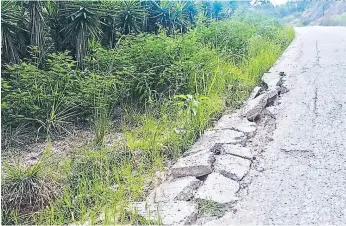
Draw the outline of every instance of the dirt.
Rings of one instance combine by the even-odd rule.
[[[77,130],[73,132],[73,134],[64,137],[60,139],[49,142],[45,141],[38,142],[29,144],[25,144],[21,146],[13,147],[8,150],[2,154],[2,161],[6,161],[10,163],[18,163],[21,165],[29,166],[37,163],[42,156],[43,152],[48,148],[50,149],[51,153],[55,158],[62,159],[67,157],[74,151],[82,148],[87,145],[91,145],[95,137],[93,133],[89,130]],[[115,142],[125,138],[123,133],[114,132],[107,135],[105,141],[105,146],[112,146]]]

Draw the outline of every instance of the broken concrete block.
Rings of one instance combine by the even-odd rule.
[[[236,196],[237,191],[238,193],[239,187],[239,183],[224,176],[216,172],[209,175],[204,183],[198,190],[195,196],[196,199],[209,200],[222,204],[230,203],[239,199]]]
[[[276,87],[277,86],[281,86],[282,84],[282,79],[283,77],[278,73],[264,73],[261,79],[268,87],[268,89],[272,89]]]
[[[135,211],[141,216],[148,220],[160,222],[164,225],[179,225],[192,224],[196,221],[198,210],[198,205],[191,202],[179,201],[173,201],[175,202],[162,203],[158,203],[149,205],[145,202],[134,202],[128,209],[131,211]]]
[[[220,130],[217,130],[211,139],[214,144],[235,144],[240,143],[244,140],[245,136],[245,134],[241,132],[236,131],[231,129],[224,129]]]
[[[172,172],[173,177],[177,178],[178,177],[193,176],[197,177],[206,175],[211,173],[212,171],[212,164],[215,160],[215,159],[212,152],[199,152],[194,154],[184,157],[180,159],[175,163],[171,169],[171,174]]]
[[[159,202],[180,201],[186,201],[192,198],[195,192],[200,186],[203,182],[191,176],[187,176],[189,177],[178,178],[171,181],[165,182],[158,187],[154,190],[155,193],[154,202]]]
[[[223,150],[224,154],[228,154],[236,156],[247,159],[252,160],[253,158],[253,154],[250,149],[249,147],[245,147],[241,145],[238,145],[226,144],[224,145],[223,146]]]
[[[263,90],[263,88],[259,86],[256,86],[251,93],[249,97],[249,99],[253,99],[257,97],[259,94],[260,96],[260,94]]]
[[[227,115],[223,115],[215,124],[214,128],[215,130],[226,129],[232,129],[232,128],[238,121],[238,115],[236,114],[225,114]]]
[[[216,133],[215,132],[213,129],[212,131],[208,131],[208,133],[207,134],[203,134],[201,138],[186,151],[183,155],[183,156],[187,156],[200,152],[208,153],[214,144],[211,139],[212,138],[212,134]]]
[[[215,172],[217,172],[228,178],[238,181],[242,180],[243,178],[248,172],[250,168],[251,161],[247,159],[241,158],[233,155],[229,155],[225,154],[227,155],[221,155],[216,157],[216,160],[214,164],[214,168]]]
[[[253,136],[255,133],[257,129],[256,123],[255,122],[251,122],[247,120],[243,117],[241,117],[237,114],[234,114],[230,115],[226,115],[222,116],[220,120],[215,124],[215,128],[216,130],[223,129],[231,129],[236,131],[245,133],[248,136]]]
[[[270,89],[266,92],[267,96],[267,105],[272,103],[278,96],[279,95],[280,87],[276,87],[271,89]]]
[[[243,114],[249,121],[253,121],[262,111],[265,107],[267,103],[267,95],[265,92],[254,99],[248,101],[245,106],[243,110]]]

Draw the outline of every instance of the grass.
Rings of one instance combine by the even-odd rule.
[[[4,173],[2,177],[2,214],[6,217],[2,219],[3,224],[18,223],[26,219],[20,219],[31,213],[43,208],[56,197],[59,193],[60,188],[58,183],[59,177],[48,169],[44,169],[49,163],[49,150],[47,149],[40,161],[31,166],[11,165],[5,162],[4,165],[5,166]]]
[[[176,39],[165,37],[149,37],[142,46],[131,41],[124,47],[129,55],[124,64],[133,59],[129,53],[131,48],[151,48],[159,39],[163,41],[150,52],[141,50],[145,54],[159,53],[157,61],[165,57],[166,52],[160,52],[166,42],[177,46],[165,50],[169,54],[179,54],[177,58],[165,58],[168,62],[164,70],[151,67],[149,76],[141,71],[135,75],[142,76],[128,87],[137,86],[133,91],[146,100],[144,109],[141,104],[126,103],[121,128],[126,138],[111,145],[105,145],[105,137],[110,131],[112,120],[110,103],[114,100],[108,97],[98,100],[110,91],[112,96],[117,88],[113,86],[113,78],[97,88],[97,79],[106,79],[106,77],[92,75],[92,80],[82,90],[89,99],[93,101],[93,128],[96,139],[85,146],[74,151],[68,159],[54,159],[55,165],[43,164],[43,160],[30,168],[11,167],[6,168],[2,190],[4,209],[2,216],[3,223],[22,224],[62,224],[90,222],[92,224],[152,224],[126,208],[130,202],[144,200],[148,192],[153,186],[154,172],[163,170],[165,165],[178,157],[195,142],[212,121],[218,118],[227,107],[239,107],[253,88],[260,80],[261,75],[269,69],[294,37],[293,28],[278,27],[273,30],[271,22],[260,26],[254,22],[231,22],[231,26],[249,26],[244,30],[250,34],[228,34],[227,38],[247,38],[235,44],[230,42],[225,46],[221,46],[219,41],[211,45],[207,43],[201,48],[195,48],[197,35],[204,34],[215,39],[210,33],[218,27],[202,27]],[[166,88],[162,83],[169,84],[168,89],[161,92],[168,96],[156,99],[157,95],[151,95],[153,87]],[[212,210],[213,215],[218,214],[212,203],[201,203],[203,213]],[[241,59],[228,56],[231,46],[236,45],[240,51]],[[152,81],[150,76],[171,76],[181,79],[183,83],[178,85],[178,81],[158,77]],[[107,54],[113,56],[115,50],[101,50],[103,56],[112,62],[119,59],[108,58]],[[138,70],[142,68],[147,56],[138,56],[140,61]],[[23,204],[31,207],[33,211],[23,214]],[[227,22],[217,32],[221,34],[227,32]],[[187,46],[182,50],[178,43],[183,43]],[[55,172],[60,177],[53,177],[49,172]],[[104,104],[98,108],[94,105],[100,102]],[[105,94],[100,94],[99,89],[104,90]],[[138,84],[145,84],[146,90]],[[133,65],[129,70],[135,70]],[[53,121],[58,118],[53,115]],[[24,200],[17,197],[27,197]],[[206,38],[206,42],[213,42]],[[109,90],[105,90],[109,85]]]
[[[198,200],[199,212],[199,214],[203,216],[204,217],[214,217],[212,216],[218,217],[222,217],[224,214],[226,210],[224,206],[217,203],[211,200]]]

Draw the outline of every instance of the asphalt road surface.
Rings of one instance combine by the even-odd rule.
[[[225,216],[211,223],[220,225],[243,224],[290,224],[346,224],[346,27],[305,27],[296,29],[296,38],[276,64],[270,71],[283,71],[287,74],[284,85],[291,90],[282,96],[281,103],[276,110],[276,128],[273,133],[272,141],[267,143],[262,154],[263,171],[256,176],[248,187],[248,193],[235,205],[236,213],[227,212]]]

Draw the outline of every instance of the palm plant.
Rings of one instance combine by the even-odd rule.
[[[12,1],[2,1],[1,8],[1,22],[2,54],[4,62],[18,63],[21,54],[20,51],[20,46],[24,46],[23,32],[28,32],[22,27],[22,22],[24,18],[24,9],[18,2]]]
[[[44,8],[45,12],[45,18],[47,25],[49,29],[49,36],[52,40],[53,46],[54,47],[56,51],[62,51],[66,49],[66,45],[65,47],[62,42],[64,39],[64,33],[60,31],[67,25],[67,23],[66,18],[63,18],[61,14],[58,12],[61,12],[60,9],[63,5],[63,2],[57,1],[47,1]]]
[[[157,25],[161,26],[166,29],[169,33],[174,33],[175,30],[178,29],[182,32],[185,29],[189,22],[189,16],[188,7],[187,9],[188,4],[186,1],[176,0],[178,1],[161,0],[163,1],[155,2],[157,1],[152,1],[153,5],[152,10],[153,16],[151,17],[155,18]]]
[[[36,46],[38,50],[37,53],[36,57],[37,57],[39,63],[41,63],[43,59],[44,59],[46,54],[45,51],[46,48],[45,43],[46,29],[45,18],[43,13],[44,9],[43,10],[45,3],[39,0],[35,0],[37,1],[29,1],[24,4],[28,11],[29,15],[29,19],[30,41],[30,45],[35,47]]]
[[[131,1],[106,1],[101,3],[101,7],[103,10],[105,15],[101,16],[102,26],[102,30],[105,35],[104,39],[110,48],[115,47],[117,39],[119,35],[126,35],[132,33],[136,33],[142,31],[143,25],[146,20],[146,11],[139,1],[129,0]]]
[[[117,18],[118,24],[123,34],[128,34],[134,32],[139,32],[141,29],[141,22],[144,18],[146,14],[145,10],[141,5],[139,1],[133,0],[129,0],[131,1],[119,1],[116,6]]]
[[[75,46],[77,65],[79,68],[83,69],[83,61],[87,53],[89,40],[99,37],[102,32],[100,28],[100,10],[94,3],[86,2],[70,2],[72,3],[67,3],[66,7],[62,9],[63,11],[62,15],[68,18],[68,25],[62,29],[62,32],[66,32],[67,36],[65,41],[69,39],[74,41]]]

